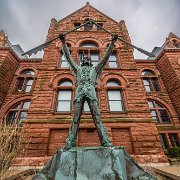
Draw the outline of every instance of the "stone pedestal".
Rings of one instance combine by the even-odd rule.
[[[131,157],[126,153],[122,147],[82,147],[78,148],[73,148],[69,150],[65,150],[60,148],[52,158],[47,164],[33,179],[44,180],[48,179],[63,180],[114,180],[141,179],[143,180],[156,179],[156,178],[145,172],[141,167],[137,165]]]

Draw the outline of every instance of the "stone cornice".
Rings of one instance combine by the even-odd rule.
[[[26,59],[19,59],[19,62],[41,62],[42,60],[42,58],[30,58]]]
[[[151,60],[149,59],[135,59],[135,62],[138,63],[157,63],[158,60],[167,52],[180,52],[180,48],[166,48],[165,50],[164,48],[162,52],[161,50],[161,52],[156,58]]]
[[[11,52],[15,59],[19,61],[19,58],[17,54],[9,47],[0,47],[0,50],[6,50]]]
[[[154,63],[155,65],[156,61],[155,59],[151,60],[147,59],[135,59],[135,62],[138,63]]]
[[[151,118],[116,118],[112,117],[114,118],[102,118],[102,122],[107,123],[138,123],[136,122],[141,123],[154,123]],[[65,118],[63,119],[59,118],[57,119],[53,119],[49,120],[45,119],[37,120],[39,119],[27,120],[23,121],[23,123],[55,123],[59,124],[60,122],[60,124],[65,123],[71,123],[71,119],[69,118],[70,119]],[[81,123],[86,122],[93,123],[93,120],[90,118],[86,118],[88,119],[81,119]]]
[[[167,52],[180,52],[180,48],[166,48],[168,49],[164,49],[156,58],[156,62]]]

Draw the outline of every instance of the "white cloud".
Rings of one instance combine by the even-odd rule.
[[[90,4],[110,17],[119,22],[121,19],[125,20],[131,39],[134,44],[151,52],[154,46],[161,46],[170,32],[174,32],[175,34],[180,35],[180,25],[179,21],[180,13],[180,0],[153,0],[149,1],[141,0],[133,0],[129,1],[125,0],[110,0],[112,1],[104,0],[89,0]],[[24,50],[28,50],[44,42],[46,37],[50,22],[50,19],[54,17],[59,20],[80,8],[86,4],[86,1],[82,0],[71,0],[67,1],[61,0],[33,0],[29,1],[19,0],[0,0],[0,29],[2,29],[8,34],[10,41],[14,44],[20,44]],[[142,54],[136,53],[135,57],[139,58],[144,57]]]

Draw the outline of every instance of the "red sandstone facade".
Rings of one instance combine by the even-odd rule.
[[[140,163],[163,163],[168,161],[164,154],[163,147],[168,148],[174,146],[179,146],[180,126],[180,49],[179,45],[180,39],[171,32],[164,45],[161,49],[155,59],[134,59],[133,53],[133,49],[120,42],[116,42],[111,62],[107,64],[100,78],[97,89],[97,93],[102,120],[106,127],[110,139],[115,146],[124,146],[127,151]],[[76,86],[73,76],[68,67],[61,67],[67,64],[63,59],[60,41],[53,42],[49,47],[44,50],[44,55],[42,59],[20,58],[17,55],[12,49],[5,35],[1,31],[0,48],[0,114],[1,121],[13,121],[20,122],[24,129],[25,143],[29,143],[26,152],[26,156],[31,158],[25,164],[32,165],[34,159],[41,161],[47,159],[55,153],[58,147],[62,147],[65,142],[73,113],[73,99]],[[116,34],[126,41],[131,42],[126,26],[124,21],[117,22],[100,12],[87,3],[85,6],[70,15],[59,21],[52,19],[46,40],[50,40],[59,34],[67,31],[84,22],[87,18],[91,18],[108,30]],[[79,63],[79,55],[83,50],[93,56],[101,59],[111,38],[107,33],[93,26],[90,30],[81,29],[68,35],[67,42],[70,47],[71,54],[76,63]],[[84,112],[82,116],[80,127],[77,140],[77,146],[95,146],[100,145],[98,137],[91,116],[90,112]],[[107,93],[110,91],[120,92],[121,98],[117,103],[121,103],[120,110],[116,110],[117,107],[111,105],[116,101]],[[61,92],[71,92],[72,96],[67,100],[58,99],[58,93]],[[61,111],[61,102],[64,106],[64,100],[68,105],[66,111]],[[114,87],[107,83],[115,83]],[[86,46],[90,43],[90,47]]]

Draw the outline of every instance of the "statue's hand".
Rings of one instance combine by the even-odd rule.
[[[118,37],[118,35],[116,34],[114,34],[112,40],[113,44],[114,43],[117,41]]]
[[[61,33],[60,35],[59,33],[59,37],[62,43],[65,43],[65,35]]]

